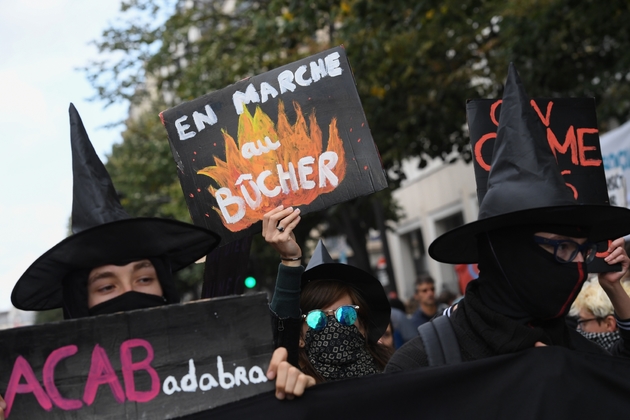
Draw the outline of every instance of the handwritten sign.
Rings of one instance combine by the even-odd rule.
[[[273,384],[267,381],[265,374],[273,349],[272,335],[266,296],[261,294],[223,298],[135,311],[0,331],[0,391],[7,403],[7,419],[139,419],[152,418],[169,419],[215,407],[273,389]]]
[[[606,186],[607,182],[600,148],[594,98],[555,98],[553,99],[531,99],[531,106],[545,128],[547,142],[567,186],[572,190],[577,203],[606,205],[610,204]],[[481,99],[467,102],[467,116],[473,153],[473,164],[477,181],[477,193],[480,204],[487,193],[486,185],[491,165],[492,157],[501,108],[501,100]],[[618,266],[610,266],[603,261],[608,243],[600,243],[598,247],[597,258],[589,266],[589,272],[617,271]]]
[[[578,203],[587,204],[609,204],[608,196],[605,188],[600,188],[606,183],[599,141],[594,98],[557,98],[553,99],[533,99],[531,105],[545,127],[547,141],[567,185],[571,188]],[[501,100],[482,99],[469,101],[467,105],[467,114],[473,151],[475,174],[478,180],[478,186],[486,186],[501,107]],[[486,192],[485,188],[478,188],[478,200],[482,202]]]
[[[220,234],[224,244],[260,230],[259,223],[265,213],[281,204],[300,207],[303,213],[320,210],[355,197],[369,194],[387,187],[379,155],[372,138],[358,95],[352,73],[343,48],[337,47],[257,76],[252,77],[220,90],[162,112],[161,117],[166,128],[186,201],[194,223],[208,228]]]

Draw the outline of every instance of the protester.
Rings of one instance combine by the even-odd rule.
[[[192,225],[172,220],[153,218],[131,218],[121,206],[108,173],[94,150],[77,111],[71,103],[70,107],[71,139],[74,183],[73,190],[72,225],[73,234],[53,247],[34,262],[16,283],[11,296],[13,306],[23,310],[44,310],[63,308],[64,318],[71,319],[136,309],[143,309],[180,301],[173,278],[173,273],[206,255],[218,244],[220,238],[212,232]],[[6,403],[0,395],[0,420],[5,418]]]
[[[379,342],[389,324],[390,308],[384,289],[378,280],[364,271],[349,265],[334,262],[320,240],[306,270],[301,266],[302,250],[296,242],[293,231],[300,221],[299,209],[279,207],[265,214],[263,221],[263,237],[279,252],[281,261],[275,290],[271,305],[274,321],[274,334],[278,349],[274,352],[267,375],[269,379],[276,379],[276,396],[281,399],[302,395],[305,388],[324,381],[368,375],[382,371],[390,355],[390,351]]]
[[[612,303],[600,285],[596,280],[593,279],[586,282],[582,288],[576,299],[571,306],[569,313],[570,316],[577,318],[577,330],[586,338],[596,343],[609,351],[617,352],[611,348],[620,341],[620,336],[614,314],[614,309]],[[630,294],[630,285],[626,282],[621,282],[626,293]]]
[[[514,67],[510,65],[487,184],[487,192],[480,203],[479,220],[449,231],[434,241],[429,248],[429,254],[438,261],[448,263],[479,263],[479,277],[468,284],[465,297],[448,317],[439,317],[426,328],[441,328],[438,337],[447,331],[451,337],[441,346],[433,346],[428,338],[431,332],[427,329],[426,341],[421,337],[412,340],[399,349],[390,360],[385,371],[390,372],[426,366],[469,361],[546,345],[560,346],[578,351],[600,353],[604,351],[565,325],[564,318],[587,275],[588,265],[596,255],[596,243],[630,233],[630,210],[606,205],[577,204],[573,191],[565,183],[547,141],[544,129],[532,108]],[[630,356],[630,329],[624,329],[624,325],[630,325],[630,299],[619,282],[630,264],[622,238],[610,243],[606,264],[621,264],[621,271],[599,274],[599,282],[613,303],[621,328],[620,333],[626,344],[618,348],[618,355]],[[436,349],[448,351],[448,357],[443,353],[437,354]]]
[[[180,301],[173,278],[173,273],[206,255],[219,243],[219,236],[203,228],[173,220],[154,218],[131,218],[121,206],[109,175],[90,142],[78,112],[71,103],[70,108],[71,138],[74,184],[73,189],[72,226],[73,234],[53,247],[34,262],[16,283],[11,296],[13,305],[22,310],[47,310],[63,307],[64,319],[77,318],[134,309],[141,309]]]
[[[416,281],[414,298],[418,304],[418,309],[411,315],[411,323],[413,327],[417,329],[421,325],[431,320],[432,317],[438,312],[438,308],[435,293],[435,283],[432,277],[427,274],[423,274],[418,276]]]
[[[390,296],[389,300],[391,308],[391,312],[390,319],[393,331],[394,343],[396,349],[400,348],[403,344],[418,335],[417,329],[413,325],[411,321],[408,317],[405,311],[405,304],[397,298],[391,298]]]

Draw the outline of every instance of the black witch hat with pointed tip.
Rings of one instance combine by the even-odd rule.
[[[359,268],[347,264],[335,263],[321,240],[320,239],[302,277],[301,284],[302,290],[310,282],[321,280],[335,280],[347,284],[363,297],[368,306],[368,312],[369,335],[368,339],[372,342],[378,341],[384,333],[390,321],[391,308],[382,285],[375,277]]]
[[[510,63],[504,94],[490,170],[487,181],[487,191],[480,205],[478,220],[449,231],[436,239],[429,247],[429,253],[435,260],[447,263],[474,263],[478,261],[476,236],[480,233],[516,225],[553,225],[584,228],[589,240],[596,242],[620,237],[630,232],[630,209],[598,204],[579,204],[564,181],[552,152],[549,147],[543,125],[535,114],[515,67]],[[604,183],[600,188],[607,188]]]
[[[187,266],[210,252],[220,242],[220,236],[206,229],[174,220],[154,218],[133,218],[128,215],[120,203],[107,170],[97,155],[89,139],[77,110],[70,104],[69,112],[70,116],[73,177],[72,235],[63,240],[40,257],[28,268],[15,285],[11,297],[14,307],[25,310],[46,310],[62,307],[62,281],[70,272],[114,263],[129,262],[158,256],[168,262],[173,272]]]

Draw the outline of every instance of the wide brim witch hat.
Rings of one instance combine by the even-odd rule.
[[[378,341],[385,332],[390,321],[391,308],[385,292],[382,285],[375,277],[361,269],[347,264],[335,263],[321,240],[319,240],[314,252],[301,278],[302,291],[309,282],[321,280],[335,280],[346,284],[353,288],[367,303],[369,341],[374,342]]]
[[[70,104],[69,112],[70,116],[73,177],[72,235],[58,243],[40,257],[28,268],[15,285],[11,297],[14,307],[25,310],[45,310],[63,307],[62,286],[64,278],[70,273],[78,270],[89,269],[108,264],[123,263],[154,257],[163,258],[174,272],[194,262],[207,254],[219,244],[220,237],[207,229],[174,220],[154,218],[131,218],[121,205],[108,172],[93,148],[77,110]]]
[[[603,204],[591,204],[579,203],[563,179],[559,167],[547,141],[544,126],[534,112],[515,67],[510,63],[502,104],[487,184],[477,188],[488,189],[480,204],[478,220],[454,229],[437,238],[429,247],[429,255],[437,261],[454,264],[478,262],[477,236],[482,233],[497,229],[520,225],[552,225],[583,228],[586,237],[594,243],[616,238],[630,233],[630,209]],[[606,189],[606,183],[601,184],[592,187]]]

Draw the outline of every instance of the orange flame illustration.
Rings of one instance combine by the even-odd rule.
[[[337,129],[337,118],[333,117],[328,127],[329,137],[326,151],[322,150],[322,133],[314,112],[310,113],[308,126],[299,104],[292,102],[297,115],[295,124],[291,125],[287,119],[283,102],[279,100],[277,125],[258,106],[253,116],[246,108],[239,118],[238,131],[238,143],[223,129],[223,136],[225,141],[226,161],[214,157],[215,164],[196,172],[211,177],[219,185],[218,189],[211,186],[207,188],[217,200],[219,207],[214,207],[221,217],[224,225],[232,232],[243,230],[261,219],[264,214],[281,204],[288,206],[308,205],[319,195],[333,191],[344,179],[346,166],[343,144]]]

